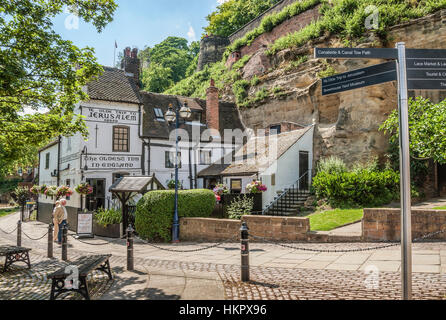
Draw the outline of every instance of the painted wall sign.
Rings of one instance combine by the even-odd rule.
[[[139,116],[138,112],[134,111],[119,110],[113,109],[97,108],[85,107],[84,115],[86,116],[87,121],[94,122],[110,123],[115,124],[119,124],[138,125],[138,116]]]
[[[322,96],[356,89],[364,87],[397,80],[396,63],[394,60],[386,63],[365,68],[356,70],[349,72],[322,79]]]
[[[89,170],[103,170],[126,169],[141,169],[141,156],[135,155],[88,155],[86,158],[86,164]]]

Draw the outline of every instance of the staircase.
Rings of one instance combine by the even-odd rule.
[[[279,216],[292,216],[298,214],[300,207],[304,206],[305,203],[310,195],[309,187],[309,183],[301,183],[307,181],[308,181],[308,176],[311,172],[307,172],[306,174],[299,179],[296,183],[282,191],[278,191],[277,195],[274,199],[266,208],[262,213],[262,215]]]

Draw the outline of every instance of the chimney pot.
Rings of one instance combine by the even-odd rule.
[[[218,131],[220,130],[220,122],[219,115],[220,117],[219,106],[219,91],[217,87],[215,87],[215,80],[211,79],[210,87],[206,91],[207,98],[206,99],[206,119],[207,125],[209,129],[214,129]]]

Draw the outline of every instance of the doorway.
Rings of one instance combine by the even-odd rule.
[[[300,179],[299,183],[301,191],[302,190],[308,190],[309,188],[309,174],[310,176],[309,167],[309,152],[304,151],[300,151],[299,154],[299,175]]]
[[[446,196],[446,165],[438,165],[438,187],[439,195],[442,197]]]
[[[95,211],[100,208],[105,208],[105,190],[106,180],[104,179],[87,179],[87,183],[91,186],[93,187],[93,193],[87,196],[86,201],[87,201],[86,206],[87,210],[90,211]]]

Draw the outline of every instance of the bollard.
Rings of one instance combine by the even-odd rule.
[[[241,232],[241,281],[244,282],[249,282],[250,280],[249,259],[249,229],[247,226],[246,222],[243,222],[240,230]]]
[[[133,246],[134,242],[133,235],[134,230],[130,224],[127,230],[127,270],[129,271],[133,271],[134,269],[134,255]]]
[[[48,233],[48,258],[52,259],[53,257],[53,225],[51,224],[49,224]]]
[[[64,225],[62,231],[62,260],[64,261],[68,261],[68,257],[67,253],[68,245],[67,243],[68,239],[68,229],[66,225]]]
[[[22,246],[22,224],[21,220],[18,221],[17,232],[17,246],[20,247]]]

